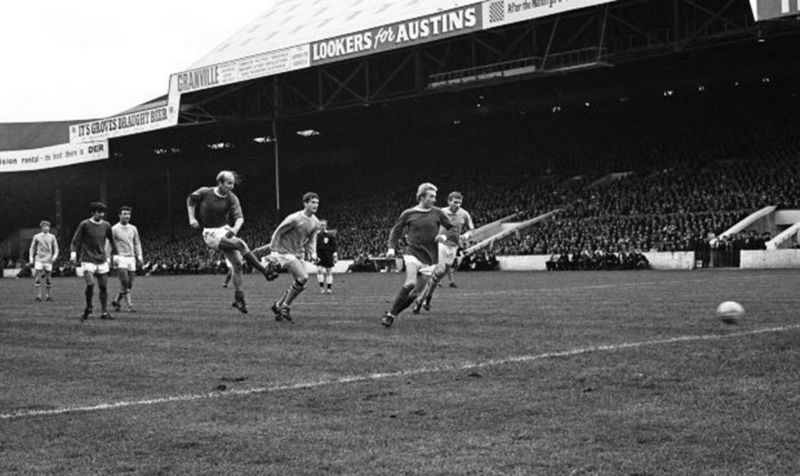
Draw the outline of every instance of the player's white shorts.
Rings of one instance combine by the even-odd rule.
[[[456,259],[458,248],[457,246],[452,245],[445,243],[438,243],[438,262],[448,266],[453,264]]]
[[[107,262],[100,264],[86,262],[82,262],[81,267],[84,274],[88,272],[95,274],[107,274],[109,271],[109,263]]]
[[[431,276],[435,269],[436,265],[427,265],[422,263],[419,259],[412,255],[402,255],[407,268],[411,264],[415,264],[417,268],[419,273],[427,276]]]
[[[43,270],[48,272],[52,272],[53,268],[53,263],[51,262],[47,262],[35,261],[34,264],[34,269],[35,271],[39,271]]]
[[[208,247],[214,250],[218,250],[220,242],[226,236],[229,231],[229,227],[221,227],[217,228],[203,228],[203,238]]]
[[[136,270],[136,261],[135,257],[119,256],[115,256],[114,259],[115,267],[119,269],[129,270],[135,272]]]
[[[262,258],[262,263],[266,261],[267,262],[278,263],[280,266],[285,267],[292,263],[300,260],[294,254],[288,253],[280,253],[273,251],[268,255]]]

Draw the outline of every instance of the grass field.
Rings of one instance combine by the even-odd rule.
[[[400,275],[360,274],[336,276],[334,295],[319,295],[315,282],[294,304],[294,323],[274,322],[267,308],[289,283],[285,275],[269,285],[248,275],[245,285],[250,313],[243,316],[230,307],[232,292],[221,288],[221,276],[139,278],[134,296],[138,314],[116,313],[116,321],[79,321],[83,303],[81,279],[55,279],[53,303],[34,303],[32,280],[0,280],[0,473],[104,474],[113,473],[166,474],[799,474],[800,458],[800,272],[788,271],[736,271],[650,272],[460,273],[458,289],[439,289],[432,312],[418,316],[404,312],[390,330],[380,327],[379,318],[403,281]],[[714,317],[714,307],[722,300],[739,300],[748,311],[738,325],[724,325]]]

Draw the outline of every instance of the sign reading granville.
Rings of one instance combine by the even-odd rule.
[[[399,48],[475,31],[482,28],[481,3],[476,3],[408,20],[314,42],[311,45],[311,62],[312,66]]]
[[[192,91],[216,86],[220,84],[219,75],[219,65],[212,65],[176,74],[177,92],[182,93],[185,91]]]
[[[303,44],[297,46],[266,52],[221,63],[209,65],[171,75],[169,91],[170,100],[179,105],[179,95],[216,87],[309,67],[309,44]]]
[[[151,131],[176,125],[178,120],[178,112],[176,107],[168,105],[110,117],[80,124],[70,125],[70,142],[73,143],[99,140]]]

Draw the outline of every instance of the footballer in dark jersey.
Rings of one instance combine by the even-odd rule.
[[[233,266],[233,282],[235,290],[233,306],[243,313],[248,313],[241,287],[243,259],[270,280],[277,278],[277,272],[271,268],[265,268],[254,255],[245,241],[236,236],[244,223],[244,219],[240,203],[233,190],[239,178],[234,172],[223,170],[216,175],[217,185],[213,187],[201,187],[187,196],[187,210],[190,227],[198,229],[203,226],[203,239],[210,249],[221,251]],[[228,217],[234,220],[233,226],[228,223]]]
[[[86,305],[81,320],[87,320],[92,311],[92,300],[94,291],[95,277],[99,290],[99,298],[101,306],[101,319],[113,319],[107,311],[107,275],[110,269],[109,264],[110,260],[106,253],[106,243],[110,245],[112,255],[117,255],[117,250],[113,237],[111,224],[104,219],[107,208],[103,202],[92,202],[90,206],[91,218],[82,221],[78,226],[72,239],[71,246],[70,261],[75,263],[80,259],[81,266],[86,285],[85,290],[85,301]]]
[[[391,229],[388,244],[387,258],[393,258],[396,254],[396,248],[401,237],[405,237],[406,246],[403,256],[406,272],[406,279],[397,296],[391,309],[382,318],[382,324],[389,328],[399,313],[410,305],[422,290],[433,272],[438,261],[438,248],[437,243],[446,241],[446,237],[439,232],[441,228],[448,230],[454,226],[441,209],[435,207],[437,187],[430,183],[422,183],[417,190],[418,205],[402,212]]]

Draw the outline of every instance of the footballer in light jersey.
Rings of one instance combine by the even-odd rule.
[[[121,302],[124,297],[129,312],[135,312],[131,298],[131,292],[137,268],[143,263],[143,256],[141,243],[137,227],[130,223],[132,208],[128,206],[124,206],[119,209],[119,222],[112,227],[112,235],[118,251],[114,264],[120,281],[120,291],[111,304],[115,311],[119,312],[121,308]]]
[[[317,234],[320,228],[320,223],[316,215],[319,205],[319,195],[314,192],[307,192],[302,197],[304,209],[287,216],[278,226],[272,236],[270,244],[257,250],[268,248],[272,251],[266,258],[269,262],[276,263],[288,270],[294,280],[285,292],[271,307],[277,321],[292,321],[290,309],[293,302],[304,289],[309,279],[304,260],[316,261]]]
[[[418,314],[422,306],[429,311],[431,307],[430,303],[434,292],[440,280],[446,273],[449,277],[451,287],[457,287],[453,277],[455,270],[458,266],[458,250],[464,240],[468,240],[475,227],[470,214],[461,207],[464,198],[460,192],[455,191],[448,194],[448,206],[442,210],[454,226],[449,230],[440,230],[446,237],[445,242],[438,245],[439,261],[431,279],[415,302],[412,311]]]
[[[441,209],[435,207],[437,187],[430,183],[422,183],[417,190],[418,205],[402,212],[391,229],[388,244],[387,258],[394,258],[400,238],[405,235],[406,249],[403,257],[405,262],[406,278],[391,308],[381,319],[382,326],[390,327],[399,313],[409,306],[424,288],[438,261],[438,243],[444,242],[446,238],[440,231],[441,227],[449,231],[453,225]]]
[[[44,277],[46,292],[46,301],[52,301],[51,292],[51,280],[53,265],[59,254],[59,250],[58,243],[54,235],[50,233],[50,222],[46,220],[40,221],[41,232],[34,235],[29,251],[29,262],[34,266],[34,284],[37,291],[37,295],[34,300],[38,302],[42,300],[42,277]]]
[[[82,221],[78,226],[71,242],[70,261],[75,263],[79,258],[85,282],[85,300],[86,306],[81,318],[82,321],[88,319],[92,311],[92,300],[94,291],[95,277],[99,290],[99,298],[101,306],[101,319],[114,319],[107,311],[107,275],[109,271],[109,258],[106,253],[106,243],[110,244],[112,257],[118,253],[114,242],[110,223],[104,219],[107,208],[103,202],[92,202],[90,206],[91,218]]]
[[[234,301],[232,305],[243,313],[248,313],[241,287],[243,259],[262,274],[269,282],[277,277],[277,273],[273,268],[268,269],[262,266],[245,241],[236,236],[245,222],[238,197],[232,192],[239,178],[233,171],[222,170],[218,173],[216,179],[217,185],[213,187],[201,187],[187,196],[187,210],[190,227],[198,229],[203,225],[203,239],[209,248],[221,251],[233,266]],[[229,215],[234,221],[233,226],[228,223]]]

